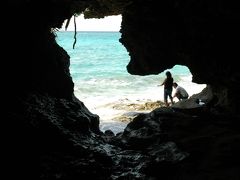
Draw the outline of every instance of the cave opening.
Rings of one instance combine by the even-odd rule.
[[[74,39],[74,26],[70,23],[68,30],[62,29],[56,32],[56,37],[57,43],[67,51],[70,57],[70,71],[74,84],[74,93],[77,98],[83,102],[90,111],[100,117],[100,129],[103,131],[111,129],[115,134],[122,131],[130,121],[140,113],[147,113],[156,108],[165,106],[163,98],[163,86],[159,86],[164,80],[166,71],[170,71],[173,75],[174,81],[187,90],[190,96],[201,91],[206,85],[192,83],[192,75],[187,66],[179,65],[175,65],[172,69],[167,69],[163,72],[157,75],[150,75],[144,76],[128,74],[126,67],[130,60],[130,57],[125,47],[118,41],[121,37],[120,28],[121,21],[118,19],[122,16],[117,16],[105,22],[100,19],[96,19],[91,22],[90,18],[85,25],[84,18],[80,17],[79,25],[76,36],[77,40],[75,48],[72,46]],[[118,22],[107,27],[101,26],[97,27],[98,24],[103,24],[114,20]],[[178,101],[177,98],[173,101]]]

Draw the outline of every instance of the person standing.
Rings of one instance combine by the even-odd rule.
[[[173,98],[176,97],[180,100],[179,101],[186,99],[188,99],[189,96],[187,92],[184,88],[180,86],[175,82],[173,84],[174,89],[175,87],[175,92],[173,96]]]
[[[171,75],[170,71],[168,71],[164,74],[166,74],[166,77],[161,85],[161,86],[164,85],[164,101],[167,107],[168,105],[169,107],[168,98],[169,97],[172,104],[173,104],[173,100],[172,93],[173,87],[172,89],[173,85],[173,81],[172,74]]]

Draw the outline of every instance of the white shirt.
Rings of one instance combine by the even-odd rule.
[[[189,96],[186,90],[180,86],[177,86],[176,89],[176,93],[178,93],[182,95],[184,97],[185,97]]]

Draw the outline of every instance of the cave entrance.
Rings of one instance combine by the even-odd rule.
[[[141,76],[131,75],[127,72],[126,67],[130,59],[127,51],[123,45],[119,42],[121,35],[120,31],[121,16],[114,17],[108,17],[109,19],[88,20],[86,25],[83,24],[84,19],[77,23],[79,26],[77,34],[77,42],[73,50],[74,34],[74,30],[70,22],[68,31],[62,30],[56,32],[58,44],[66,50],[70,56],[70,71],[74,84],[74,93],[78,99],[82,101],[89,110],[93,113],[99,115],[100,119],[100,129],[103,131],[110,129],[115,133],[122,131],[130,120],[131,121],[138,113],[144,113],[149,112],[157,107],[164,106],[163,99],[163,87],[158,85],[162,82],[165,77],[165,72],[158,75]],[[190,95],[200,92],[203,88],[191,82],[191,74],[188,67],[176,65],[171,70],[174,80],[187,89]],[[106,29],[107,25],[106,23],[116,24],[108,29]],[[98,24],[105,25],[105,26],[99,26],[97,30],[93,28]]]

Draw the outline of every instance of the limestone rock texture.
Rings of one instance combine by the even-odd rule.
[[[13,0],[1,3],[2,44],[1,75],[2,79],[1,84],[2,94],[1,103],[3,128],[2,159],[3,176],[7,179],[75,180],[79,179],[118,180],[128,179],[135,180],[155,180],[160,179],[179,180],[226,179],[239,180],[240,122],[239,109],[240,73],[238,69],[240,33],[240,13],[237,2],[209,0],[164,1],[148,0]],[[82,13],[87,18],[99,18],[112,15],[122,14],[121,35],[120,42],[126,47],[131,59],[127,67],[128,73],[136,75],[144,75],[157,74],[177,64],[188,66],[193,76],[193,82],[207,84],[207,88],[200,94],[193,97],[189,101],[171,108],[158,108],[147,114],[140,114],[129,123],[124,132],[115,135],[109,131],[105,133],[99,130],[99,118],[97,114],[92,114],[82,102],[74,96],[74,86],[69,69],[71,59],[65,50],[56,43],[54,31],[61,27],[64,21]],[[194,103],[199,97],[205,102],[204,106],[195,106]]]

